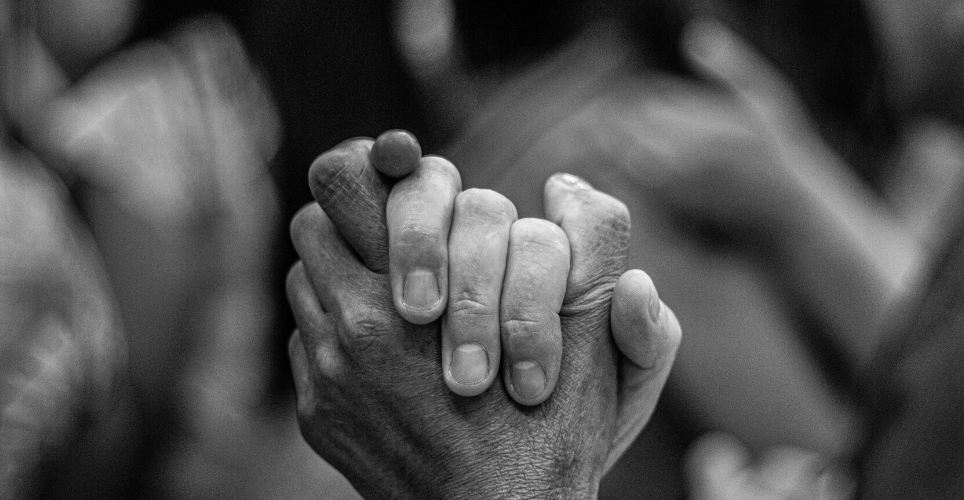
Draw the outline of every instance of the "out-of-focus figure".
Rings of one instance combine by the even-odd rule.
[[[936,251],[945,244],[964,167],[961,133],[947,124],[901,114],[898,137],[871,145],[874,155],[854,155],[861,145],[852,143],[846,158],[825,114],[813,117],[825,102],[801,100],[794,85],[759,51],[717,23],[672,17],[685,2],[654,2],[640,9],[659,28],[645,33],[627,14],[634,9],[615,7],[613,16],[589,14],[607,11],[588,1],[542,17],[521,7],[454,2],[454,15],[443,1],[435,16],[470,30],[480,17],[500,18],[499,8],[529,14],[531,23],[557,23],[564,42],[540,53],[535,43],[511,48],[511,40],[532,42],[529,30],[496,35],[483,30],[461,35],[520,57],[509,62],[496,56],[480,66],[444,29],[425,30],[413,38],[408,59],[416,74],[461,73],[474,86],[437,102],[459,100],[477,106],[470,112],[456,111],[456,120],[464,120],[449,156],[462,167],[465,186],[495,188],[516,201],[521,216],[538,215],[538,178],[556,170],[572,171],[628,203],[634,220],[632,265],[646,268],[679,311],[687,334],[671,382],[671,401],[698,431],[723,428],[758,451],[788,444],[816,451],[832,463],[846,462],[858,453],[866,421],[862,413],[863,375],[875,362],[891,331],[922,291]],[[741,26],[786,44],[771,51],[789,48],[792,34],[753,25],[755,17],[747,17]],[[424,59],[413,48],[432,41],[448,57],[441,62]],[[876,189],[856,175],[855,157],[876,173]],[[702,2],[695,12],[730,12],[728,2]],[[781,17],[792,5],[767,5],[767,15]],[[430,77],[422,84],[426,94],[446,89]],[[834,54],[824,53],[825,67],[835,67]],[[413,28],[419,24],[401,15],[400,25]],[[674,38],[674,22],[689,26]],[[842,82],[851,75],[829,74]],[[663,45],[650,43],[664,34]],[[844,26],[858,32],[867,26]]]
[[[0,240],[0,357],[0,496],[7,498],[34,498],[57,490],[58,481],[93,473],[104,474],[104,484],[115,485],[106,469],[115,463],[111,457],[122,458],[122,449],[110,449],[118,436],[109,426],[127,423],[117,412],[129,411],[130,386],[126,378],[126,346],[120,316],[99,254],[90,235],[71,208],[69,197],[63,185],[33,158],[4,144],[0,150]],[[101,464],[87,462],[98,456],[107,457]],[[71,464],[69,473],[49,473],[62,470],[64,464]]]
[[[48,368],[101,383],[85,371],[108,371],[125,390],[123,404],[106,405],[105,397],[68,380],[53,379],[48,390],[35,383],[38,402],[77,406],[74,412],[53,412],[65,438],[45,431],[53,445],[5,447],[2,463],[15,465],[25,489],[67,475],[46,494],[93,497],[294,498],[321,489],[350,491],[302,441],[292,414],[278,409],[279,397],[268,393],[275,374],[272,351],[275,305],[272,259],[280,224],[277,196],[267,170],[280,142],[280,124],[262,77],[252,65],[235,31],[217,17],[201,17],[182,24],[159,40],[147,41],[114,52],[126,39],[140,9],[138,2],[4,1],[2,85],[4,128],[43,161],[19,162],[21,181],[5,183],[3,202],[25,205],[18,213],[34,214],[37,236],[91,234],[71,247],[60,243],[64,262],[80,261],[90,267],[89,302],[104,298],[103,328],[118,337],[109,345],[106,332],[89,341],[115,356],[62,358],[60,367],[50,360]],[[53,461],[88,404],[109,416],[99,433],[113,437],[86,458],[97,473],[79,474],[86,469]],[[28,270],[51,268],[33,278],[38,282],[56,279],[52,262],[34,247],[11,252],[4,244],[4,262]],[[5,320],[15,305],[5,300],[4,356],[26,351],[31,323]],[[81,278],[59,277],[73,288],[42,287],[45,296],[32,292],[37,309],[70,306]],[[34,196],[29,180],[35,177],[68,184],[73,197]],[[3,428],[43,415],[45,409],[36,402],[23,408],[12,404]],[[2,281],[3,296],[24,297],[34,285],[24,277]],[[30,224],[13,218],[9,242]],[[38,326],[48,337],[63,328],[50,321]],[[5,159],[32,156],[10,153]]]

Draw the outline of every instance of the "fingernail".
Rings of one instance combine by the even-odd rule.
[[[477,385],[484,381],[488,373],[488,358],[486,350],[480,345],[476,344],[464,344],[456,348],[452,353],[450,368],[450,372],[453,380],[462,385],[469,386]]]
[[[572,187],[580,189],[590,189],[591,185],[587,182],[581,178],[572,174],[567,173],[557,174],[556,179],[565,184]]]
[[[540,396],[544,392],[546,385],[546,375],[540,365],[532,361],[521,361],[513,365],[511,369],[511,377],[512,385],[518,395],[525,399],[534,399]]]
[[[438,304],[440,300],[440,294],[438,285],[438,281],[434,272],[424,268],[417,268],[407,275],[404,285],[403,294],[403,301],[406,307],[413,310],[429,310]]]

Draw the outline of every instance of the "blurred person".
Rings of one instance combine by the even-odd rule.
[[[0,496],[7,498],[33,498],[70,495],[73,486],[84,483],[92,495],[112,493],[112,489],[124,484],[124,478],[114,472],[131,456],[122,444],[129,434],[131,398],[129,381],[126,376],[126,344],[120,315],[99,254],[90,234],[74,212],[64,185],[41,166],[35,157],[4,141],[0,147],[0,236],[3,250],[0,254],[0,388]],[[87,483],[87,474],[100,478],[95,484]]]
[[[30,168],[59,176],[70,186],[79,211],[90,231],[124,327],[124,360],[118,376],[130,390],[125,405],[115,405],[109,423],[120,437],[110,443],[111,450],[89,458],[100,473],[84,476],[84,468],[56,466],[71,478],[57,491],[76,489],[71,497],[128,497],[132,495],[231,497],[298,496],[340,481],[301,441],[291,415],[275,411],[277,397],[271,394],[273,306],[270,266],[278,219],[276,195],[266,169],[277,147],[280,132],[273,104],[233,30],[217,17],[204,17],[185,23],[158,40],[142,42],[113,53],[128,36],[140,5],[131,1],[98,15],[102,5],[90,2],[5,2],[2,84],[4,128],[41,157],[50,169],[30,162]],[[43,446],[30,459],[49,467]],[[102,489],[80,486],[111,477]],[[86,370],[78,357],[71,369]],[[3,289],[19,294],[17,283]],[[62,425],[74,425],[65,412]]]
[[[911,175],[886,187],[894,194],[886,200],[854,175],[844,159],[827,145],[788,81],[753,49],[718,24],[693,24],[682,47],[683,63],[702,83],[647,68],[659,49],[638,48],[625,21],[615,21],[583,32],[539,62],[509,67],[505,74],[480,72],[481,101],[448,153],[462,167],[465,185],[493,187],[519,200],[520,216],[535,214],[537,178],[557,169],[570,170],[627,201],[636,223],[630,261],[653,272],[687,321],[688,341],[683,345],[670,387],[682,396],[680,406],[701,429],[726,429],[758,450],[778,445],[796,445],[844,462],[856,452],[863,426],[855,380],[875,358],[889,323],[902,316],[904,305],[920,291],[924,271],[944,238],[961,158],[954,141],[942,146],[948,157],[936,155],[914,164],[935,140],[952,137],[937,127],[911,129],[905,161],[931,178],[929,191]]]
[[[688,476],[694,498],[709,500],[813,498],[856,498],[867,499],[959,499],[964,493],[964,468],[961,451],[964,439],[960,424],[961,409],[964,405],[960,389],[962,348],[960,324],[962,263],[964,259],[961,221],[958,217],[940,254],[929,274],[926,292],[912,302],[914,312],[884,329],[884,347],[863,376],[866,394],[864,412],[868,425],[861,447],[852,463],[844,466],[855,474],[848,478],[824,458],[799,449],[770,450],[756,458],[740,443],[729,436],[708,436],[690,451]],[[959,217],[962,211],[959,205],[954,211]]]

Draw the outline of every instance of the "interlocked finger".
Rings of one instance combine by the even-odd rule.
[[[410,175],[399,181],[392,190],[388,200],[387,213],[388,234],[390,245],[390,276],[396,311],[409,322],[417,324],[427,324],[439,318],[446,307],[448,284],[448,241],[455,197],[461,190],[461,181],[459,173],[451,163],[440,157],[428,156],[421,159],[419,167]]]
[[[503,369],[506,388],[514,400],[523,405],[535,405],[545,401],[552,392],[558,379],[562,352],[562,335],[559,313],[566,290],[566,279],[569,273],[570,251],[566,234],[557,226],[542,219],[520,219],[511,226],[508,257],[500,310],[501,336],[504,360]]]
[[[451,233],[449,239],[449,293],[448,305],[442,326],[442,353],[445,379],[451,391],[464,396],[473,396],[481,393],[489,387],[497,374],[501,356],[499,313],[511,226],[517,217],[515,206],[503,196],[493,191],[472,189],[459,194],[456,199]]]

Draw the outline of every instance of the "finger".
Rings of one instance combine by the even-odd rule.
[[[422,156],[421,148],[415,137],[409,132],[402,130],[391,130],[381,134],[375,141],[371,149],[371,162],[375,169],[387,176],[393,178],[400,178],[410,174],[418,167]]]
[[[442,352],[444,377],[450,390],[463,396],[473,396],[484,392],[491,384],[497,374],[501,356],[499,316],[499,309],[506,266],[511,225],[517,218],[516,208],[507,198],[493,191],[471,189],[459,194],[456,199],[449,243],[449,272],[448,305],[442,326]]]
[[[426,324],[439,318],[445,308],[448,288],[448,251],[447,244],[452,218],[454,199],[461,189],[461,181],[458,171],[451,163],[441,157],[429,156],[422,159],[418,168],[410,175],[397,183],[388,198],[387,219],[390,248],[390,275],[394,302],[397,311],[407,321],[417,324]]]
[[[611,324],[614,340],[623,357],[620,363],[620,381],[617,412],[617,428],[613,446],[607,459],[607,471],[632,443],[652,415],[672,366],[681,338],[681,328],[675,314],[661,302],[650,278],[644,271],[630,270],[623,274],[615,285],[611,309]]]
[[[686,28],[683,39],[683,52],[696,72],[709,80],[719,82],[730,87],[769,119],[782,123],[789,122],[779,113],[789,113],[795,116],[805,116],[796,97],[796,93],[781,72],[756,49],[727,27],[711,18],[691,22]]]
[[[500,310],[500,325],[502,348],[505,361],[502,365],[505,384],[509,393],[516,402],[526,405],[535,405],[545,401],[552,392],[558,379],[562,352],[562,338],[559,314],[565,294],[570,258],[569,243],[564,232],[556,225],[540,219],[522,219],[515,222],[510,228],[509,247]]]
[[[545,210],[547,219],[558,225],[567,235],[572,256],[563,314],[568,316],[588,313],[599,308],[601,292],[609,293],[618,278],[622,274],[628,249],[630,223],[628,210],[624,204],[612,197],[594,189],[586,181],[570,174],[556,174],[547,181],[544,190]],[[608,335],[608,330],[604,328],[583,328],[579,331]],[[609,320],[606,314],[595,314],[599,321]]]
[[[316,292],[307,275],[303,262],[299,261],[290,270],[286,279],[286,292],[298,329],[309,334],[301,336],[308,342],[308,350],[314,349],[319,343],[328,342],[328,339],[322,338],[320,334],[325,331],[324,324],[327,318]]]
[[[390,188],[385,178],[375,170],[371,162],[372,139],[350,139],[323,154],[314,161],[309,172],[309,183],[313,196],[334,224],[341,235],[361,258],[367,268],[375,272],[384,273],[388,271],[388,236],[385,213]]]
[[[292,242],[303,263],[306,275],[318,297],[321,308],[325,311],[339,311],[352,302],[352,294],[362,286],[364,274],[368,272],[338,233],[333,223],[317,203],[311,203],[299,211],[292,220],[290,229]]]
[[[296,329],[289,340],[288,347],[289,358],[294,382],[299,415],[306,416],[313,415],[319,404],[318,387],[318,381],[328,381],[341,376],[344,365],[335,344],[321,344],[313,347],[302,330]]]
[[[310,414],[315,402],[315,396],[313,390],[313,380],[307,355],[307,349],[304,343],[300,332],[296,329],[290,338],[288,344],[289,361],[291,366],[296,395],[296,398],[300,414],[306,415]]]

